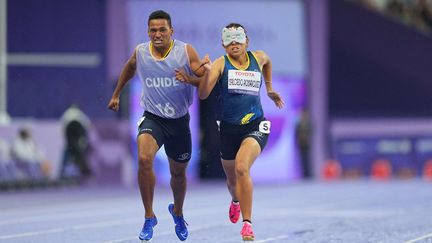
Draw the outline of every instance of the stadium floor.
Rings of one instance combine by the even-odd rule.
[[[408,242],[432,242],[432,183],[416,180],[379,182],[368,180],[357,181],[313,182],[296,182],[285,184],[255,185],[253,219],[256,242],[378,242]],[[0,194],[0,242],[42,242],[46,243],[61,242],[98,242],[103,243],[126,242],[141,242],[136,238],[143,224],[143,210],[138,191],[134,189],[106,188],[79,188],[75,187],[40,191],[5,192]],[[228,219],[227,212],[230,198],[223,182],[208,182],[189,186],[184,211],[190,234],[187,242],[241,242],[240,235],[241,223],[231,224]],[[155,229],[153,242],[180,242],[175,235],[172,219],[167,210],[167,204],[173,200],[169,188],[158,185],[156,191],[154,207],[159,223]]]

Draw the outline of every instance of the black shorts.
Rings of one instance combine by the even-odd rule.
[[[191,134],[189,124],[190,118],[189,114],[179,118],[171,119],[163,118],[146,111],[143,116],[138,127],[138,136],[144,133],[152,135],[160,148],[163,144],[165,147],[165,151],[168,157],[178,162],[188,162],[191,157],[192,144],[191,139]]]
[[[223,122],[220,123],[221,147],[221,155],[222,159],[227,160],[234,160],[242,142],[248,137],[254,138],[260,146],[262,152],[267,142],[270,130],[270,122],[265,120],[265,118],[261,118],[255,120],[248,124],[242,125],[236,125]]]

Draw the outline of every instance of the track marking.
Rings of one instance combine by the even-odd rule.
[[[432,233],[426,235],[410,240],[406,241],[405,243],[412,243],[417,242],[421,240],[427,239],[428,238],[432,238]]]
[[[61,232],[65,232],[67,230],[82,230],[92,228],[101,228],[114,226],[132,224],[136,224],[136,221],[130,219],[129,217],[125,219],[108,221],[102,221],[86,224],[75,225],[75,226],[64,228],[57,228],[38,231],[27,232],[23,233],[6,235],[0,236],[0,240],[6,239],[10,239],[28,237],[36,235],[40,235],[53,234]],[[207,208],[205,209],[200,209],[192,211],[187,215],[200,215],[203,211],[207,212],[213,208]],[[198,230],[205,229],[209,227],[213,227],[215,225],[205,225],[189,229],[192,230]],[[166,215],[159,218],[162,220],[170,219],[171,217],[170,215]],[[171,231],[165,232],[165,234],[171,233]],[[225,225],[223,224],[215,224],[218,225]],[[131,238],[135,239],[136,237]],[[129,238],[126,240],[130,240]]]
[[[28,232],[16,234],[6,235],[0,236],[0,240],[9,239],[28,237],[38,235],[42,235],[59,233],[64,232],[68,230],[81,230],[93,228],[99,228],[115,226],[129,224],[135,224],[135,222],[134,222],[129,219],[124,219],[122,220],[118,220],[99,222],[92,223],[88,224],[84,224],[70,227],[71,228],[57,228],[45,230]]]
[[[43,231],[39,231],[27,232],[25,233],[8,235],[0,236],[0,240],[3,240],[17,238],[34,236],[39,235],[57,233],[66,231],[65,230],[65,228],[55,228],[57,229],[52,229]]]

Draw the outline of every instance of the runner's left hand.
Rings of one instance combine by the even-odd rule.
[[[268,91],[267,94],[268,95],[270,99],[272,99],[276,106],[280,109],[284,106],[284,102],[280,95],[277,92],[273,91]]]

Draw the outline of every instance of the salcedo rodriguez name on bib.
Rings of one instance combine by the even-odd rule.
[[[259,90],[261,83],[261,73],[259,72],[252,71],[232,70],[228,70],[228,91],[231,93],[235,93],[255,95],[259,95]]]

